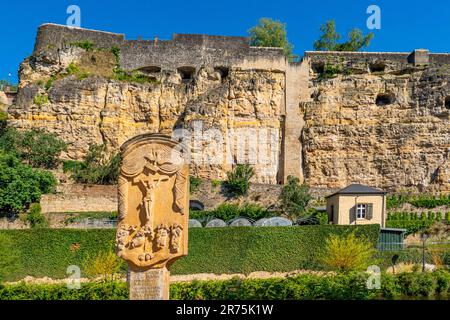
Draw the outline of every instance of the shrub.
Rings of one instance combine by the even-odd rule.
[[[49,102],[47,94],[37,94],[34,98],[33,100],[34,104],[35,104],[40,107]]]
[[[292,218],[298,217],[303,215],[306,211],[308,204],[312,197],[309,193],[309,188],[306,184],[300,185],[299,183],[299,179],[292,176],[288,176],[288,180],[286,185],[284,185],[281,193],[280,198],[281,206],[285,213]]]
[[[39,202],[42,194],[53,192],[56,185],[56,180],[53,175],[49,172],[31,168],[29,165],[23,164],[15,157],[11,155],[0,155],[0,210],[3,212],[19,213],[26,210],[30,204]]]
[[[209,211],[194,211],[190,213],[190,218],[193,219],[206,220],[210,219],[215,218],[221,219],[225,221],[229,221],[238,217],[244,217],[256,220],[263,218],[270,217],[271,213],[269,212],[263,207],[256,203],[246,203],[241,206],[239,204],[226,202],[219,205],[215,210]]]
[[[368,266],[374,263],[374,258],[376,251],[372,243],[363,239],[359,239],[352,233],[350,234],[341,236],[335,235],[330,235],[330,237],[326,239],[325,247],[322,253],[322,259],[323,263],[333,270],[341,272],[359,271],[366,270]]]
[[[6,129],[7,125],[7,119],[8,117],[6,112],[2,111],[0,111],[0,135],[2,135]]]
[[[42,214],[41,211],[41,207],[39,203],[33,203],[32,205],[31,203],[26,219],[30,224],[32,228],[37,227],[47,227],[48,223],[46,219]]]
[[[90,145],[89,149],[82,162],[65,162],[64,170],[72,172],[72,177],[77,183],[96,184],[113,184],[117,182],[121,160],[120,154],[118,153],[108,157],[107,154],[105,145]]]
[[[73,46],[81,48],[87,51],[92,51],[94,48],[94,43],[88,40],[84,40],[86,41],[74,42],[70,43],[71,46]]]
[[[437,286],[437,282],[435,278],[432,274],[428,273],[420,273],[414,272],[412,273],[402,273],[398,275],[398,280],[402,285],[402,294],[409,296],[430,296],[435,293]]]
[[[227,181],[226,179],[225,185],[228,191],[232,194],[238,196],[247,194],[249,186],[249,181],[254,175],[254,169],[250,165],[246,164],[238,164],[232,171],[228,172],[227,177]]]
[[[191,176],[190,175],[189,180],[190,192],[193,193],[197,192],[199,188],[202,183],[202,179],[197,177]]]
[[[114,281],[117,274],[121,268],[123,264],[123,260],[121,259],[111,250],[107,250],[98,252],[96,256],[92,258],[88,256],[87,260],[86,260],[84,269],[87,274],[92,277],[97,277],[101,276],[104,281]]]

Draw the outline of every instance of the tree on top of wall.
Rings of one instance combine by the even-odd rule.
[[[292,49],[293,51],[293,46],[287,39],[286,24],[279,21],[268,18],[261,18],[256,26],[252,27],[248,32],[250,36],[250,45],[260,47],[276,47],[283,48],[284,53],[288,58],[293,59]]]
[[[337,33],[334,20],[330,20],[321,26],[320,30],[322,33],[319,39],[314,42],[314,49],[318,51],[358,51],[369,46],[372,39],[374,35],[372,32],[364,36],[360,29],[355,28],[348,33],[348,40],[339,44],[338,41],[343,37],[338,33]]]

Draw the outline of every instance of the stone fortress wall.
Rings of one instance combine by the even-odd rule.
[[[20,90],[15,103],[9,110],[12,126],[25,129],[38,127],[57,133],[70,144],[66,158],[80,159],[90,143],[105,143],[110,150],[116,150],[127,139],[137,134],[148,132],[171,133],[177,127],[193,129],[197,120],[202,121],[203,129],[216,128],[225,136],[229,130],[256,130],[267,129],[268,135],[279,142],[267,152],[276,155],[269,164],[255,164],[257,183],[282,183],[292,174],[316,188],[338,188],[353,182],[395,190],[405,189],[449,191],[449,161],[450,54],[431,54],[425,50],[417,50],[412,53],[328,52],[306,52],[301,62],[289,62],[280,48],[260,48],[248,46],[248,38],[201,35],[175,34],[171,40],[146,41],[125,39],[125,35],[47,24],[39,28],[33,56],[22,63],[20,74]],[[39,79],[46,79],[66,68],[70,62],[83,62],[86,52],[69,44],[83,41],[92,41],[97,48],[109,49],[117,46],[120,50],[119,66],[126,70],[141,70],[158,80],[151,84],[134,84],[103,77],[76,78],[72,76],[60,79],[46,92],[36,84]],[[193,173],[206,178],[223,179],[232,165],[225,160],[217,164],[200,163],[193,166]],[[231,149],[231,158],[239,163],[239,140],[223,141],[224,149]],[[48,94],[48,104],[36,106],[32,98],[37,94]],[[199,144],[191,152],[201,158],[209,149],[208,144]]]

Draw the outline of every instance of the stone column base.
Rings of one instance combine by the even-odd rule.
[[[151,269],[143,271],[135,270],[128,268],[127,280],[129,291],[129,300],[169,300],[169,279],[170,273],[167,268]]]

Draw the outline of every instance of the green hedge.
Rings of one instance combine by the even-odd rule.
[[[215,273],[249,273],[255,271],[291,271],[297,269],[322,270],[324,267],[318,258],[318,252],[322,247],[327,237],[332,233],[342,234],[354,231],[356,235],[367,237],[376,246],[378,241],[379,231],[379,225],[351,226],[313,225],[309,226],[275,227],[237,227],[215,228],[193,228],[189,230],[189,252],[188,256],[177,261],[171,268],[172,274]],[[81,267],[88,256],[94,256],[100,251],[112,248],[115,235],[115,229],[96,229],[86,230],[64,229],[36,229],[32,230],[2,230],[0,233],[6,235],[15,244],[14,249],[19,255],[20,265],[16,268],[14,273],[5,275],[5,281],[11,281],[21,279],[27,276],[61,278],[66,277],[66,268],[70,265],[77,265]]]
[[[286,278],[258,279],[236,279],[221,281],[195,281],[187,283],[173,283],[170,287],[170,297],[174,300],[200,300],[271,299],[285,300],[290,299],[328,299],[332,300],[353,299],[363,300],[370,299],[395,299],[413,297],[437,297],[444,298],[448,297],[450,285],[450,275],[448,271],[439,270],[431,273],[403,273],[396,275],[383,274],[381,278],[381,289],[368,289],[366,285],[368,274],[361,273],[343,274],[322,276],[305,274]],[[22,300],[26,299],[43,300],[117,300],[129,298],[126,283],[122,282],[108,282],[106,283],[83,283],[80,290],[68,290],[65,284],[39,285],[28,285],[23,283],[15,285],[0,286],[0,300]]]

